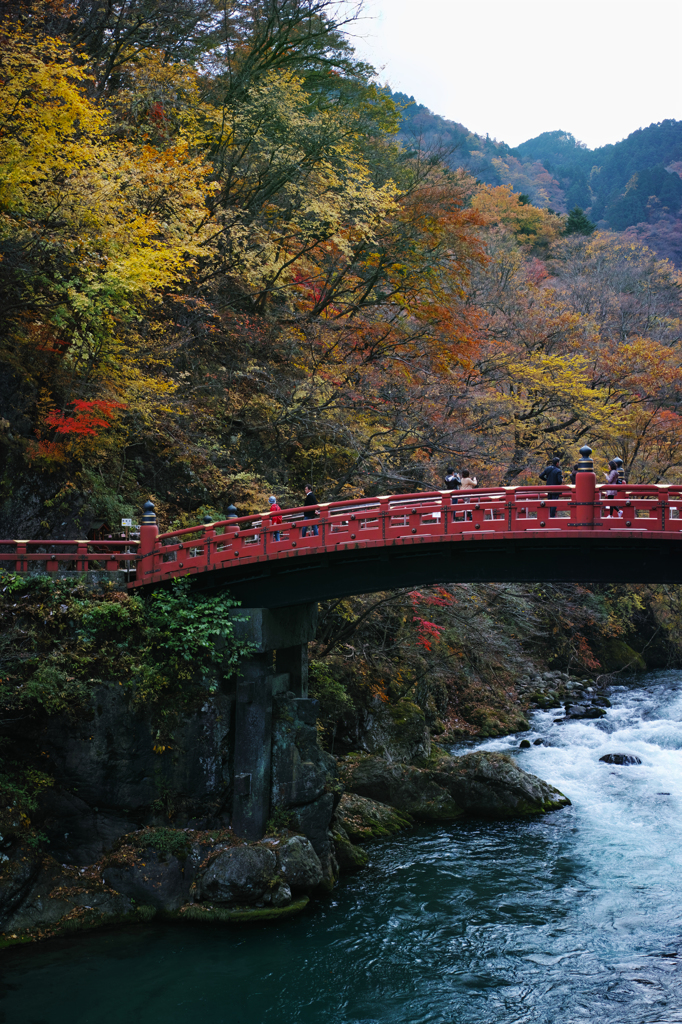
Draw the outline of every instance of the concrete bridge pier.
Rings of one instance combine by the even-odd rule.
[[[274,610],[262,608],[235,610],[232,617],[236,637],[254,644],[255,652],[241,663],[236,688],[233,777],[234,787],[232,826],[235,833],[248,839],[262,838],[270,812],[273,696],[292,692],[297,697],[308,697],[308,642],[314,639],[317,625],[317,603]]]

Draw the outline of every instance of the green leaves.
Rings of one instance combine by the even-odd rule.
[[[211,598],[191,592],[189,579],[185,577],[172,582],[171,588],[153,593],[147,604],[147,621],[152,649],[158,657],[162,652],[171,652],[172,657],[200,666],[223,663],[233,668],[251,649],[251,645],[235,639],[229,612],[240,604],[224,593]]]

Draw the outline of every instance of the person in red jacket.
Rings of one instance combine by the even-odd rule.
[[[281,525],[282,521],[282,515],[273,515],[273,513],[281,512],[281,509],[277,502],[277,498],[273,495],[268,498],[270,506],[270,523],[273,525]],[[274,541],[280,541],[280,531],[275,531],[273,535]]]

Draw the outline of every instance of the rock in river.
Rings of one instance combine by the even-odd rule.
[[[323,872],[321,862],[309,840],[302,836],[294,836],[288,840],[273,847],[276,854],[278,868],[293,892],[310,892],[322,884],[323,880]]]
[[[350,840],[356,842],[369,841],[390,836],[403,829],[411,827],[413,823],[410,816],[384,803],[354,794],[345,793],[342,797],[336,811],[336,820]]]
[[[454,758],[448,757],[442,759],[436,768],[430,771],[431,777],[451,795],[457,804],[470,814],[499,819],[547,812],[570,804],[570,800],[554,787],[541,779],[520,769],[508,754],[485,751],[481,751]]]
[[[277,865],[275,853],[264,845],[245,846],[241,845],[223,851],[213,860],[203,876],[199,888],[201,899],[220,904],[244,903],[248,904],[255,903],[263,897],[270,883],[276,876]]]
[[[188,897],[189,883],[185,881],[182,863],[174,856],[162,856],[152,849],[146,849],[138,862],[128,865],[115,865],[105,868],[102,876],[107,885],[141,905],[154,906],[157,910],[170,911],[177,911]]]
[[[421,821],[432,821],[451,820],[460,816],[463,812],[446,789],[435,781],[428,770],[423,770],[410,765],[392,762],[373,755],[356,760],[349,760],[341,766],[340,772],[345,788],[358,795],[394,807]]]
[[[625,765],[638,765],[642,763],[640,758],[638,756],[624,753],[611,753],[601,756],[599,759],[600,762],[604,762],[608,764]]]

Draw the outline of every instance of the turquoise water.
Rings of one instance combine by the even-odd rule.
[[[90,935],[3,954],[0,1022],[14,1024],[182,1024],[209,1020],[213,1024],[509,1024],[669,1024],[682,1021],[682,986],[678,954],[682,957],[682,828],[681,803],[682,673],[649,676],[645,686],[612,694],[613,707],[601,721],[553,725],[553,712],[536,714],[531,739],[541,735],[549,745],[518,752],[518,763],[558,786],[573,800],[573,806],[537,820],[500,823],[471,822],[419,829],[373,848],[370,869],[341,883],[330,899],[313,903],[304,915],[289,922],[231,930],[151,925],[143,929]],[[639,754],[642,766],[621,767],[599,764],[598,756],[611,750]],[[485,749],[507,749],[519,742],[517,737],[483,743]]]

